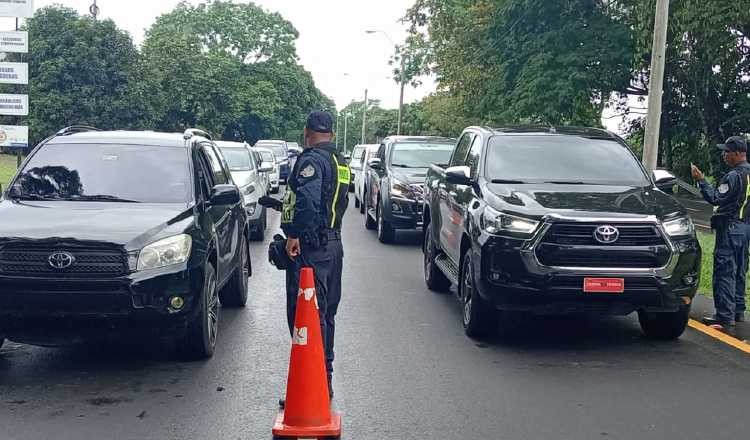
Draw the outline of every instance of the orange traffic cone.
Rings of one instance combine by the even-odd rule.
[[[331,411],[318,307],[312,268],[303,268],[300,275],[300,286],[297,302],[294,333],[292,345],[285,406],[277,417],[272,432],[275,437],[295,438],[300,437],[316,437],[339,438],[341,434],[341,415]]]

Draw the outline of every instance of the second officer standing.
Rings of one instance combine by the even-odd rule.
[[[314,270],[315,280],[328,377],[329,395],[333,397],[332,379],[334,355],[335,318],[341,297],[341,290],[343,259],[343,248],[341,240],[341,225],[348,203],[348,189],[350,181],[350,171],[346,162],[333,143],[333,119],[329,112],[314,112],[309,115],[304,132],[305,148],[291,172],[283,202],[281,226],[288,238],[286,247],[287,253],[293,262],[286,275],[288,329],[293,333],[300,271],[303,267],[310,267]]]

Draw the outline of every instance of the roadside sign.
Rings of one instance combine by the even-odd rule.
[[[0,32],[0,52],[7,53],[28,53],[29,40],[28,39],[28,32],[24,31],[12,31],[10,32]]]
[[[24,85],[28,84],[29,74],[28,63],[0,62],[0,84],[20,84]]]
[[[29,130],[27,126],[0,125],[0,147],[24,148],[28,148]]]
[[[0,115],[19,116],[27,116],[29,112],[29,102],[28,95],[12,94],[0,94]]]
[[[28,18],[33,16],[33,0],[0,0],[0,17],[15,17]]]

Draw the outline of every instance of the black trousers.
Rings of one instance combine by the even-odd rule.
[[[714,300],[717,317],[724,323],[731,323],[737,314],[743,314],[746,308],[745,297],[746,276],[748,269],[748,244],[749,226],[739,222],[735,222],[726,226],[715,229],[715,241],[713,287]]]
[[[290,335],[293,331],[299,285],[299,275],[302,267],[310,267],[314,270],[316,292],[320,315],[321,330],[326,358],[326,367],[330,380],[333,370],[334,352],[335,318],[341,297],[343,258],[343,248],[341,240],[335,240],[315,249],[307,249],[303,243],[300,256],[296,258],[292,267],[286,271],[287,309],[287,316]]]

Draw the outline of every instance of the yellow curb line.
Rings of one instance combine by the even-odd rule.
[[[690,327],[703,333],[715,339],[717,339],[743,352],[750,354],[750,345],[724,333],[707,326],[690,318],[689,323]]]

